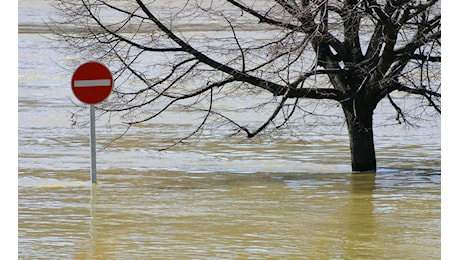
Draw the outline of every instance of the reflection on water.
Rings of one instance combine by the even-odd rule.
[[[34,186],[20,187],[20,255],[36,258],[45,255],[52,258],[99,259],[190,259],[246,259],[250,257],[256,259],[270,257],[288,259],[308,257],[312,259],[439,259],[439,213],[439,176],[412,175],[411,180],[404,180],[393,173],[380,175],[371,174],[353,175],[342,173],[301,174],[297,173],[263,173],[243,174],[216,172],[206,174],[196,173],[151,171],[127,172],[113,170],[102,172],[99,185],[40,187]]]
[[[414,129],[379,126],[375,129],[378,163],[381,167],[377,174],[350,174],[348,140],[342,122],[327,126],[307,127],[299,132],[303,141],[289,137],[290,133],[280,132],[281,138],[264,137],[252,140],[215,133],[206,133],[200,141],[163,152],[157,152],[173,139],[187,135],[186,115],[178,113],[162,121],[133,128],[122,138],[113,142],[125,129],[103,117],[97,123],[98,149],[98,185],[89,184],[88,126],[72,126],[70,118],[77,109],[73,104],[69,81],[72,70],[57,66],[72,58],[55,52],[51,41],[38,34],[19,34],[19,91],[19,173],[18,180],[19,259],[355,259],[440,259],[440,141],[439,120],[427,123],[426,128]],[[395,115],[383,105],[377,108],[375,122],[381,122]]]

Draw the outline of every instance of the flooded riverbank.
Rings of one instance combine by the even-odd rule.
[[[74,57],[63,55],[55,49],[56,44],[47,34],[29,33],[18,34],[18,121],[18,227],[19,259],[415,259],[439,259],[441,248],[441,191],[440,118],[420,122],[420,128],[399,126],[389,123],[396,114],[383,102],[376,110],[375,142],[379,168],[376,174],[351,174],[347,132],[340,119],[326,120],[330,124],[307,125],[294,135],[289,131],[249,140],[241,136],[233,136],[215,131],[204,132],[200,138],[164,151],[157,151],[171,144],[171,140],[186,136],[192,124],[186,119],[199,118],[200,114],[178,112],[168,118],[133,127],[121,137],[127,127],[116,120],[105,116],[97,120],[98,160],[98,185],[89,184],[89,130],[86,124],[73,125],[74,114],[79,110],[70,88],[70,78],[74,68],[62,67]],[[25,20],[34,23],[41,18],[35,10],[48,10],[46,5],[26,5]],[[245,96],[244,102],[255,102],[258,96]],[[85,116],[85,107],[79,116]]]

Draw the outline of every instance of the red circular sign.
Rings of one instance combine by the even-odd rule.
[[[111,72],[102,64],[95,62],[89,62],[84,64],[83,64],[77,68],[72,77],[71,86],[72,84],[72,90],[75,96],[81,101],[87,104],[94,104],[99,103],[103,101],[110,95],[113,85],[113,80]]]

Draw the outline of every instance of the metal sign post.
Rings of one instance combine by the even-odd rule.
[[[95,109],[94,104],[90,104],[90,139],[91,159],[91,169],[90,167],[91,181],[92,183],[96,183],[97,181],[96,166],[96,144],[95,123]]]
[[[95,107],[94,105],[103,101],[110,95],[113,87],[113,78],[111,72],[102,64],[95,62],[89,62],[79,66],[72,76],[71,84],[73,93],[82,102],[90,105],[90,138],[91,160],[90,175],[91,173],[91,183],[97,183],[96,164],[96,145],[95,122]]]

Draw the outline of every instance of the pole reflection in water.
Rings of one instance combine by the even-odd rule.
[[[95,227],[95,207],[97,199],[97,194],[96,190],[97,188],[97,184],[91,182],[90,187],[91,185],[90,202],[90,218],[89,237],[90,241],[89,246],[89,254],[88,258],[91,259],[95,256],[94,250],[95,244],[95,242],[97,238],[97,233]]]

